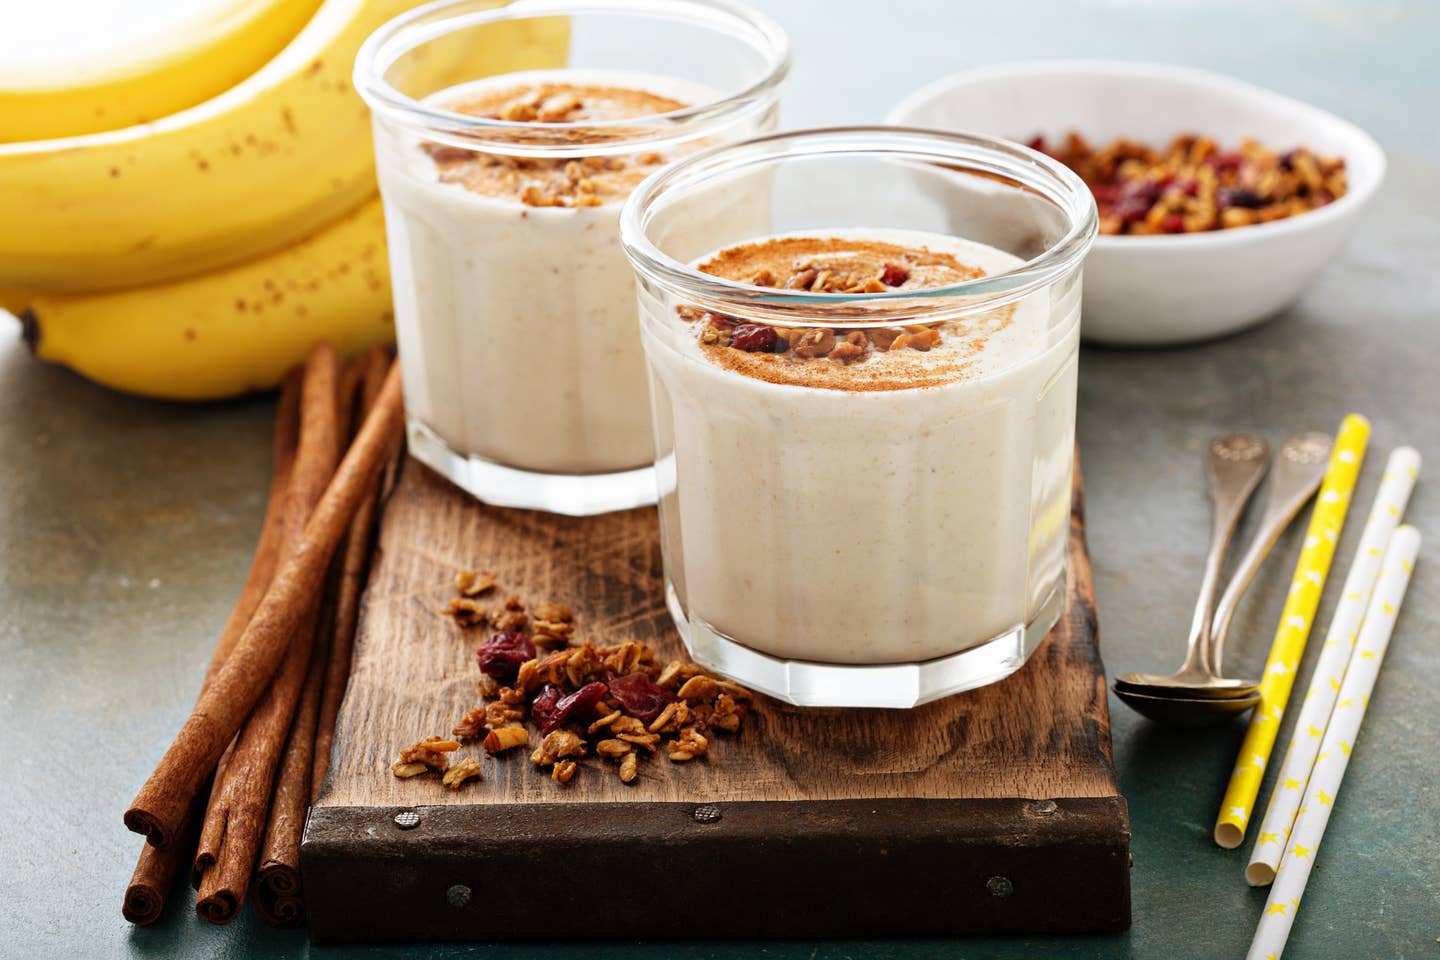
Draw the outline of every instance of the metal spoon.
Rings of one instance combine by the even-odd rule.
[[[1206,468],[1212,506],[1212,527],[1210,543],[1189,636],[1186,659],[1178,671],[1171,675],[1131,673],[1118,676],[1113,687],[1124,700],[1127,691],[1154,697],[1168,695],[1244,696],[1253,691],[1254,685],[1244,681],[1225,681],[1211,668],[1209,643],[1213,603],[1227,549],[1244,508],[1267,469],[1268,446],[1262,438],[1250,434],[1232,433],[1214,439],[1208,449]]]
[[[1221,671],[1224,645],[1232,619],[1244,593],[1274,544],[1302,507],[1317,492],[1327,470],[1332,438],[1324,433],[1312,432],[1292,437],[1283,444],[1277,456],[1266,506],[1259,528],[1216,607],[1211,637],[1211,665],[1218,676]]]
[[[1332,439],[1324,434],[1306,433],[1286,441],[1278,456],[1265,511],[1255,536],[1216,608],[1210,646],[1209,665],[1218,679],[1226,636],[1239,601],[1274,543],[1323,480]],[[1220,681],[1227,685],[1199,688],[1187,683],[1137,685],[1117,678],[1116,693],[1136,710],[1162,722],[1191,726],[1223,721],[1254,705],[1259,699],[1258,684],[1246,681]],[[1249,682],[1248,689],[1237,686]]]

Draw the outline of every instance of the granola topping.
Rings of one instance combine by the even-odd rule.
[[[892,390],[935,385],[963,377],[990,337],[1010,325],[1013,306],[961,320],[896,327],[782,327],[682,306],[679,317],[691,324],[703,354],[721,367],[774,383],[849,390]],[[755,286],[818,293],[870,293],[901,292],[949,285],[984,276],[985,271],[949,253],[872,238],[783,236],[726,248],[697,265],[700,271]]]
[[[525,206],[579,208],[619,203],[665,159],[651,150],[630,155],[563,159],[517,157],[465,149],[427,142],[422,147],[434,163],[441,183],[460,185],[473,192],[493,198],[517,200]],[[529,83],[462,94],[439,103],[447,109],[478,117],[524,123],[578,123],[646,117],[685,108],[684,102],[637,89],[610,85],[548,82]]]

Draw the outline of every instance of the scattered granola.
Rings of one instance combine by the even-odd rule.
[[[442,778],[442,785],[450,789],[457,790],[467,780],[473,778],[479,779],[481,775],[481,765],[475,758],[470,757],[461,760],[456,765],[445,772]]]
[[[1082,177],[1096,198],[1100,216],[1100,233],[1132,235],[1199,232],[1246,226],[1290,217],[1319,208],[1344,195],[1347,189],[1345,161],[1337,157],[1320,157],[1304,146],[1280,153],[1248,138],[1234,151],[1222,151],[1214,139],[1190,134],[1177,135],[1164,151],[1122,137],[1097,150],[1074,131],[1059,145],[1048,144],[1044,137],[1034,137],[1029,145],[1058,159]]]
[[[451,733],[462,740],[478,738],[486,728],[487,720],[487,707],[478,707],[467,712],[453,727]]]
[[[540,745],[532,755],[531,760],[538,765],[552,764],[565,757],[582,756],[586,750],[586,742],[571,730],[557,729],[546,735]]]
[[[703,755],[708,751],[709,742],[694,726],[682,728],[679,738],[670,741],[667,745],[670,760],[677,762],[687,761]]]
[[[461,568],[456,575],[456,589],[463,597],[472,597],[485,592],[493,588],[496,582],[495,574],[491,572],[483,572]]]
[[[491,624],[496,630],[504,632],[519,632],[525,630],[529,624],[529,618],[525,611],[524,605],[514,596],[510,596],[505,601],[503,610],[493,617]]]
[[[487,618],[487,611],[476,601],[467,597],[457,597],[450,600],[448,606],[440,611],[440,615],[453,617],[457,624],[464,627],[476,626],[484,623]]]
[[[483,743],[484,749],[490,753],[498,753],[521,746],[528,745],[529,739],[528,732],[524,726],[519,724],[513,724],[491,729]]]
[[[534,604],[531,618],[519,597],[509,596],[489,622],[495,631],[476,651],[481,673],[479,688],[486,702],[466,712],[453,726],[452,734],[461,741],[482,738],[482,748],[493,757],[530,744],[530,726],[538,728],[542,740],[529,756],[535,765],[548,768],[556,784],[570,784],[587,755],[613,764],[622,783],[637,781],[641,758],[662,754],[677,764],[707,756],[712,743],[703,731],[739,732],[752,695],[742,687],[711,675],[698,665],[681,659],[660,663],[650,645],[632,639],[609,645],[569,642],[575,631],[575,613],[568,605],[551,599]],[[466,757],[447,772],[448,754],[460,747],[459,741],[430,737],[403,751],[391,771],[398,777],[410,777],[433,771],[441,773],[444,785],[453,789],[482,773],[480,760]],[[494,574],[463,570],[456,575],[457,603],[474,603],[464,592],[483,593],[497,586]]]
[[[448,754],[460,748],[460,742],[436,736],[430,736],[401,751],[397,760],[391,767],[391,771],[396,777],[405,778],[413,777],[429,771],[444,773],[448,766]]]
[[[533,611],[532,636],[536,643],[543,645],[566,644],[574,633],[573,612],[569,606],[551,601],[545,601],[536,605]]]

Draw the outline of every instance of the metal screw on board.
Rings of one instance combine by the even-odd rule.
[[[722,815],[719,807],[712,804],[705,804],[696,807],[693,812],[693,819],[700,823],[713,823],[721,819]]]
[[[394,822],[400,829],[405,830],[411,829],[419,825],[421,819],[418,813],[414,811],[403,811],[396,814],[394,818]]]
[[[1052,800],[1047,799],[1040,802],[1035,805],[1035,812],[1046,815],[1055,813],[1059,806]]]
[[[1008,898],[1013,892],[1013,884],[1009,879],[1003,876],[997,875],[989,878],[986,883],[986,887],[991,896],[998,898]]]
[[[446,897],[449,904],[453,907],[462,907],[469,903],[472,898],[472,892],[470,888],[462,884],[457,884],[450,887],[446,893]]]

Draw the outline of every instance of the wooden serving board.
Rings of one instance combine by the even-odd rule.
[[[1022,670],[1002,682],[908,711],[803,709],[760,698],[738,736],[716,736],[705,760],[675,765],[661,755],[642,761],[637,782],[621,784],[613,765],[589,759],[569,786],[557,785],[521,751],[492,759],[471,742],[456,756],[481,755],[484,777],[452,792],[433,775],[401,781],[387,772],[399,749],[427,735],[442,734],[479,701],[475,649],[484,636],[435,613],[454,595],[453,576],[460,567],[495,570],[503,594],[569,603],[576,612],[577,640],[645,640],[663,660],[684,653],[664,604],[655,512],[648,509],[581,519],[482,506],[413,460],[407,460],[385,510],[328,777],[307,824],[301,855],[313,941],[539,938],[812,937],[1116,931],[1129,926],[1129,825],[1111,761],[1107,704],[1077,463],[1066,615]],[[396,821],[405,811],[419,816],[413,827]]]

